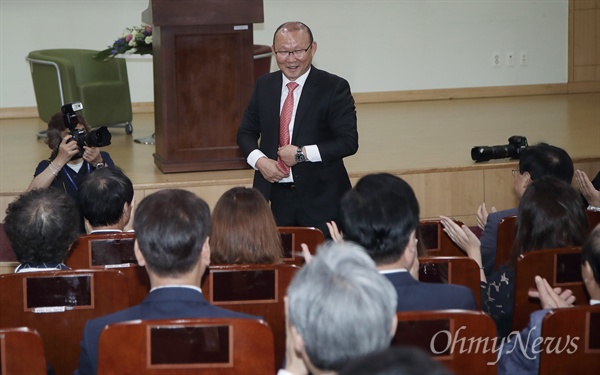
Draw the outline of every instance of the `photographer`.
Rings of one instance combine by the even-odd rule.
[[[64,190],[77,203],[79,185],[85,176],[97,169],[106,166],[115,166],[109,154],[96,147],[83,146],[83,154],[70,133],[70,130],[65,123],[63,113],[59,112],[52,116],[48,124],[47,137],[46,142],[52,151],[49,159],[41,161],[36,168],[34,177],[26,191],[54,186]],[[83,116],[77,112],[77,124],[75,128],[91,132],[90,128]],[[85,233],[85,228],[81,219],[80,233]],[[77,158],[78,154],[82,156]]]

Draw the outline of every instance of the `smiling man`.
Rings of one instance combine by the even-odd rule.
[[[358,148],[358,137],[355,105],[348,82],[344,79],[316,68],[311,63],[318,48],[310,28],[301,22],[287,22],[278,27],[274,35],[272,50],[280,70],[258,78],[253,94],[238,131],[237,141],[249,164],[256,170],[253,184],[269,201],[278,226],[315,226],[328,233],[326,222],[337,219],[340,197],[352,187],[342,158],[355,154]]]

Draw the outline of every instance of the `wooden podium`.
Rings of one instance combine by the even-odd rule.
[[[245,169],[247,165],[236,141],[237,130],[253,89],[253,23],[260,23],[264,21],[262,0],[150,0],[149,8],[142,13],[142,21],[153,25],[153,55],[155,118],[155,163],[163,173],[234,169]]]

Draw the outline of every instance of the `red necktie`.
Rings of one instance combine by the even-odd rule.
[[[290,144],[290,140],[289,125],[292,116],[294,104],[294,99],[293,92],[298,85],[296,82],[289,82],[287,85],[289,91],[284,103],[280,116],[279,147],[282,147]],[[289,176],[290,171],[290,167],[287,165],[278,156],[278,166],[282,172]]]

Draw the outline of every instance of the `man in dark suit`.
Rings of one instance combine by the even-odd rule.
[[[146,267],[151,283],[152,288],[147,298],[140,304],[104,317],[88,321],[84,329],[78,368],[75,374],[96,374],[98,365],[98,347],[99,337],[105,326],[111,323],[140,319],[161,319],[215,317],[259,318],[212,306],[205,300],[199,287],[202,276],[210,262],[210,251],[208,235],[210,230],[210,213],[208,205],[200,198],[190,192],[182,190],[162,190],[147,197],[140,203],[134,218],[134,229],[136,233],[135,252],[139,264]]]
[[[345,194],[341,202],[340,222],[343,233],[344,241],[352,241],[362,246],[376,263],[378,270],[392,282],[398,294],[397,311],[408,311],[450,309],[477,309],[472,291],[465,286],[457,285],[426,283],[417,281],[419,263],[418,261],[416,232],[419,222],[419,205],[413,190],[404,180],[389,173],[367,175],[360,179],[353,189]]]
[[[278,226],[315,226],[327,233],[326,222],[335,219],[338,214],[340,197],[352,187],[342,159],[356,153],[358,146],[357,122],[354,102],[348,81],[312,66],[312,59],[318,47],[309,28],[301,22],[289,22],[280,26],[275,32],[272,48],[280,71],[259,77],[249,104],[244,114],[237,136],[238,143],[249,164],[256,170],[253,184],[270,202]]]

